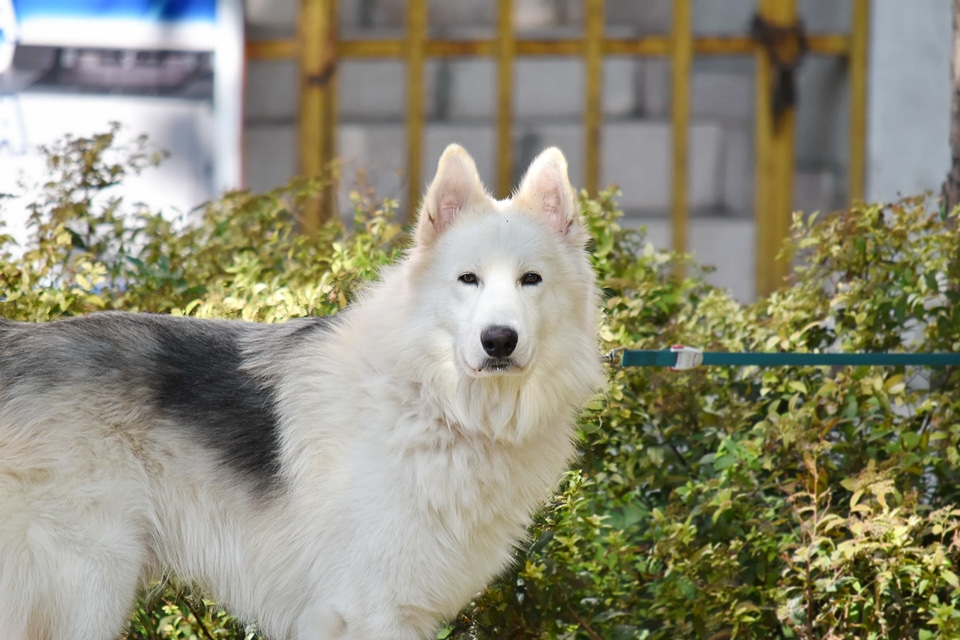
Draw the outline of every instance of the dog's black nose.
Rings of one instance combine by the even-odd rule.
[[[518,334],[514,329],[504,326],[494,326],[486,329],[481,333],[481,341],[484,351],[490,356],[496,358],[504,358],[509,356],[513,353],[518,341]]]

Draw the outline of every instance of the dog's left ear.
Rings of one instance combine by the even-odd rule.
[[[562,152],[555,146],[543,151],[533,160],[518,189],[514,199],[533,209],[537,213],[546,217],[551,227],[562,235],[566,235],[579,219],[575,192],[569,180],[566,160]]]
[[[461,211],[475,205],[490,200],[483,186],[474,159],[459,145],[450,143],[440,157],[436,175],[428,188],[420,211],[415,233],[417,244],[423,246],[430,244],[445,230]]]

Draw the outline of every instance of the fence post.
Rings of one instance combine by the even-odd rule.
[[[673,247],[679,254],[688,251],[687,231],[688,227],[688,205],[687,192],[688,170],[690,92],[690,73],[693,55],[692,20],[691,0],[674,0],[671,38],[672,92],[671,104],[672,120],[672,185],[671,210]],[[683,277],[684,271],[682,263],[678,263],[676,271],[677,277]]]
[[[602,99],[603,47],[605,19],[605,0],[585,0],[584,27],[584,48],[583,46],[586,102],[585,107],[585,187],[592,197],[597,193],[599,184],[602,110]]]
[[[299,143],[299,174],[311,177],[322,176],[326,180],[333,180],[328,171],[335,154],[336,116],[336,74],[337,70],[336,47],[337,37],[336,0],[300,0],[298,47],[300,56]],[[335,190],[332,183],[324,187],[318,199],[305,204],[302,222],[304,231],[309,234],[316,232],[323,219],[335,216]]]
[[[513,89],[513,73],[516,48],[513,15],[513,0],[498,0],[497,66],[497,113],[496,117],[497,137],[497,176],[496,190],[498,198],[505,198],[509,196],[513,181],[512,168],[512,135]]]
[[[755,118],[756,146],[756,192],[755,211],[757,231],[756,272],[757,295],[768,295],[779,287],[790,270],[790,264],[776,258],[789,234],[792,209],[793,189],[795,110],[791,107],[787,108],[775,119],[773,112],[774,65],[767,51],[758,45]],[[759,16],[772,24],[787,26],[796,23],[796,0],[759,0]]]
[[[424,98],[423,71],[428,23],[428,8],[426,0],[406,0],[406,33],[405,46],[407,90],[406,120],[407,166],[408,191],[407,198],[407,217],[409,221],[415,218],[422,188],[421,179],[422,150],[424,113],[423,102]]]
[[[866,117],[867,107],[867,64],[869,28],[869,0],[853,0],[853,12],[851,24],[850,52],[848,62],[850,89],[851,129],[850,134],[849,201],[862,200],[865,196]]]

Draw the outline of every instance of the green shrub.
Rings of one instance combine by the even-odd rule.
[[[582,421],[582,458],[552,502],[542,510],[511,571],[467,607],[440,635],[449,638],[803,638],[960,638],[960,416],[960,374],[953,369],[797,367],[767,369],[714,367],[679,373],[658,369],[612,370],[608,398],[587,410]],[[69,139],[47,151],[51,178],[31,205],[31,242],[23,249],[0,237],[0,316],[37,321],[113,307],[269,321],[341,309],[380,267],[394,259],[406,240],[390,205],[375,209],[358,197],[353,229],[331,221],[313,238],[297,233],[297,212],[322,182],[302,179],[262,196],[235,192],[175,222],[109,197],[109,187],[157,160],[142,141],[118,149],[114,131],[89,139]],[[796,273],[779,292],[746,306],[706,284],[694,264],[682,281],[672,276],[683,257],[654,250],[639,232],[620,229],[613,192],[581,201],[595,240],[591,252],[605,292],[606,319],[600,330],[605,347],[662,348],[677,341],[712,350],[960,351],[960,237],[952,220],[930,212],[922,197],[887,206],[863,205],[827,216],[794,216],[792,252]],[[251,638],[255,636],[200,597],[173,585],[157,589],[138,607],[127,636],[140,638]]]

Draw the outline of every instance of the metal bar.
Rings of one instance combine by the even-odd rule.
[[[616,55],[623,56],[654,57],[667,57],[670,53],[671,40],[669,36],[645,36],[635,39],[628,40],[618,39],[604,39],[601,44],[604,56]]]
[[[960,365],[960,353],[831,353],[757,352],[718,352],[704,351],[702,355],[701,365],[706,366],[760,366],[764,367],[785,366],[926,366],[935,367]],[[674,367],[678,365],[678,354],[670,350],[623,350],[621,354],[621,367]]]
[[[298,57],[300,52],[299,41],[295,39],[251,41],[245,43],[246,56],[248,60],[267,60],[290,59]]]
[[[513,0],[499,0],[497,67],[498,80],[497,97],[497,182],[496,189],[498,198],[505,198],[509,195],[512,185],[512,140],[511,136],[513,105],[513,73],[516,50],[513,15]]]
[[[603,40],[605,20],[605,7],[604,0],[585,0],[584,31],[584,44],[583,48],[586,98],[585,111],[585,172],[584,183],[588,192],[592,195],[596,194],[599,186],[602,107]]]
[[[299,20],[300,88],[299,113],[299,173],[306,176],[322,176],[327,169],[333,157],[335,128],[334,124],[336,63],[335,46],[336,39],[335,0],[301,0]],[[333,200],[332,189],[326,186],[317,200],[305,203],[302,222],[304,232],[315,233],[324,217],[332,215]]]
[[[751,37],[699,37],[694,40],[694,50],[697,55],[726,55],[749,54],[756,52],[758,45]],[[807,44],[811,54],[844,56],[849,53],[851,45],[851,38],[845,35],[824,34],[826,35],[807,35]]]
[[[672,121],[672,192],[671,209],[673,244],[675,251],[682,253],[687,251],[688,202],[687,195],[689,122],[690,106],[690,75],[693,56],[692,17],[691,0],[674,0],[671,39],[671,56],[672,74],[671,85],[672,97],[671,101]],[[682,265],[678,265],[676,276],[683,277]]]
[[[603,39],[600,45],[604,56],[614,55],[652,57],[665,57],[670,54],[671,38],[664,36],[647,36],[637,39]],[[493,40],[458,40],[428,39],[424,44],[426,57],[489,57],[497,54],[500,38]],[[405,40],[390,39],[386,40],[350,40],[337,42],[337,55],[342,58],[402,58],[405,53]],[[523,39],[514,41],[516,56],[569,56],[582,55],[585,42],[581,39],[563,39],[547,40]],[[702,36],[693,39],[694,51],[696,55],[746,55],[755,53],[757,45],[751,38]],[[246,47],[248,59],[289,59],[299,56],[299,43],[296,39],[247,42]],[[851,37],[844,35],[808,35],[809,51],[814,54],[843,56],[850,54],[854,45]]]
[[[328,67],[331,71],[327,80],[325,107],[323,113],[323,125],[326,131],[322,141],[323,146],[322,151],[327,182],[322,197],[322,210],[327,219],[337,218],[339,214],[337,203],[338,173],[332,170],[331,166],[337,156],[337,121],[339,76],[337,72],[339,59],[336,52],[336,47],[338,40],[338,10],[339,0],[326,0],[326,21],[327,28],[325,46]]]
[[[757,227],[756,282],[758,296],[767,295],[780,287],[791,266],[784,261],[776,259],[784,241],[788,237],[792,206],[794,161],[793,148],[795,125],[795,111],[788,108],[775,123],[772,111],[773,67],[765,52],[757,49],[757,76],[755,124],[756,128],[756,200],[755,211]],[[759,11],[764,18],[774,23],[791,24],[796,20],[796,0],[760,0]]]
[[[867,87],[867,60],[869,25],[869,0],[853,0],[852,28],[850,50],[848,61],[849,67],[851,122],[850,137],[849,196],[851,201],[862,200],[865,196],[866,135]]]
[[[529,56],[578,56],[583,54],[586,45],[584,39],[565,39],[549,40],[523,39],[517,41],[517,51],[518,55]]]
[[[406,115],[407,167],[408,190],[407,197],[407,218],[412,219],[418,206],[422,188],[421,181],[422,145],[424,117],[423,103],[424,99],[423,71],[427,33],[428,9],[426,0],[407,0],[405,55],[407,67],[407,111]]]
[[[406,40],[391,39],[389,40],[358,40],[342,41],[338,43],[338,55],[342,57],[355,58],[402,58],[405,54]]]
[[[840,56],[849,54],[852,44],[852,38],[846,35],[807,35],[807,42],[810,53],[822,55],[836,55]]]
[[[492,57],[497,54],[498,40],[427,40],[424,45],[427,57]]]

